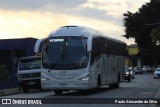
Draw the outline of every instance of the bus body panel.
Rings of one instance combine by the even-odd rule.
[[[102,73],[104,71],[102,70],[102,61],[103,61],[103,56],[100,56],[101,57],[90,66],[90,71],[89,72],[90,72],[90,77],[91,77],[90,82],[91,82],[90,84],[91,84],[92,88],[95,88],[97,84],[98,75],[100,75],[101,77],[103,76]],[[102,78],[101,78],[102,79]],[[102,80],[101,81],[102,81]]]

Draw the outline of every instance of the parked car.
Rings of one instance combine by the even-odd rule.
[[[160,78],[160,68],[156,68],[156,70],[154,72],[154,78]]]
[[[140,67],[136,67],[134,68],[135,74],[143,74],[142,68]]]
[[[148,66],[143,66],[142,70],[144,71],[151,72],[152,70],[152,68]]]
[[[129,68],[128,70],[128,66],[125,66],[125,71],[124,78],[126,81],[127,79],[129,83],[131,80],[131,74]]]
[[[155,67],[154,65],[151,69],[152,73],[153,72],[155,71]]]
[[[134,68],[133,67],[129,67],[127,68],[131,71],[134,71]]]

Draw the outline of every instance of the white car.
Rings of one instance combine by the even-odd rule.
[[[155,72],[154,73],[154,78],[160,78],[160,68],[156,68]]]

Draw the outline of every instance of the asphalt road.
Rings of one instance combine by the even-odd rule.
[[[157,107],[160,105],[154,104],[106,104],[105,100],[110,100],[110,99],[115,101],[117,99],[119,102],[119,98],[124,98],[128,99],[132,98],[136,98],[140,99],[145,98],[160,98],[160,79],[154,79],[153,77],[153,73],[145,72],[142,76],[141,74],[135,75],[135,79],[131,79],[133,80],[131,82],[125,81],[124,82],[120,84],[120,88],[116,89],[111,89],[107,86],[101,87],[100,91],[95,93],[90,90],[84,91],[75,91],[65,92],[61,95],[54,95],[56,94],[52,91],[47,91],[29,90],[31,91],[27,94],[21,93],[13,95],[2,97],[5,98],[48,98],[63,98],[64,101],[60,102],[61,103],[65,103],[65,101],[69,101],[71,103],[76,103],[77,100],[74,100],[77,98],[80,104],[53,104],[35,105],[31,105],[29,106],[36,107],[45,107],[43,106],[50,107],[74,107],[82,107],[80,106],[87,107],[107,107],[105,106],[114,107],[125,107],[123,106],[132,107],[136,107],[134,106],[143,107]],[[88,104],[82,104],[89,99],[90,103]],[[11,105],[14,107],[21,106],[23,105]],[[8,107],[10,105],[0,105],[1,106],[6,106]],[[24,105],[22,106],[25,107],[25,106],[28,107],[28,105]],[[54,99],[52,99],[53,101],[54,103]]]

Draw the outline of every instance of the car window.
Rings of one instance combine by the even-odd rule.
[[[159,67],[157,70],[156,68],[156,71],[160,71]]]

